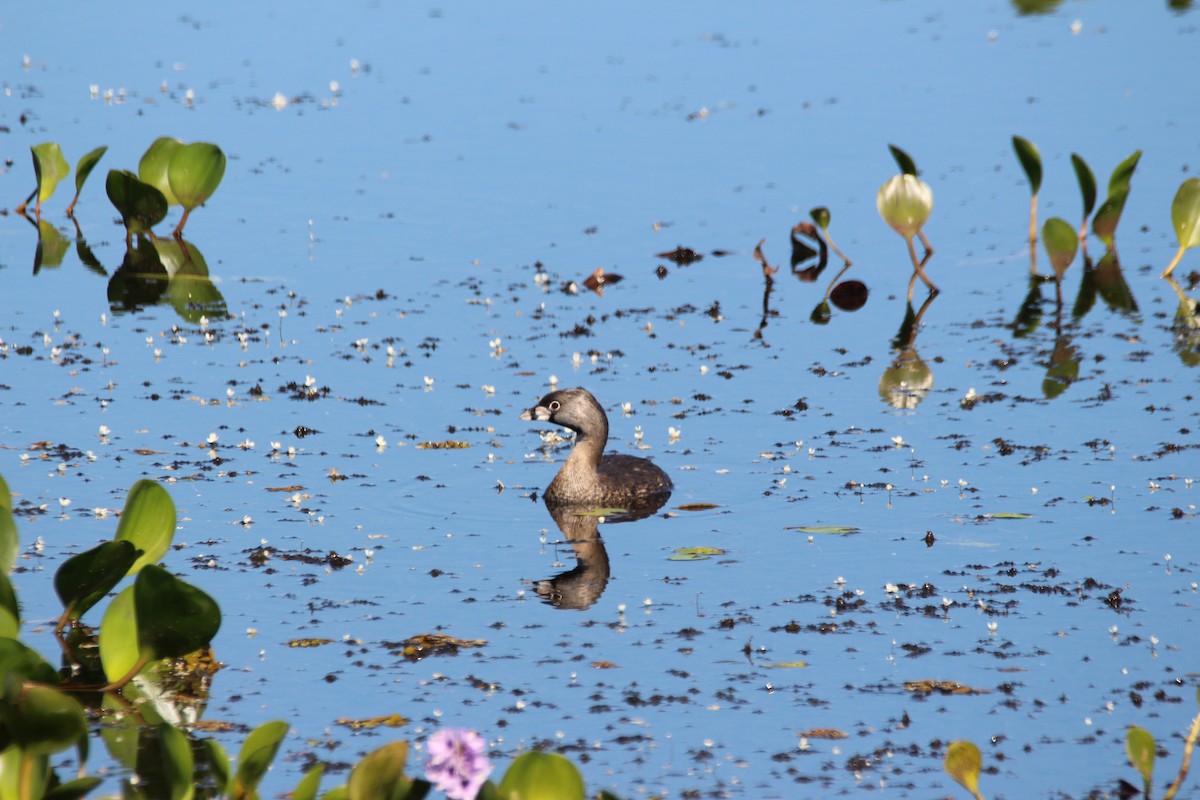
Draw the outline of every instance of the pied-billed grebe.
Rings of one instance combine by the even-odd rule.
[[[668,496],[674,485],[663,470],[647,459],[623,454],[604,454],[609,428],[607,416],[593,395],[582,387],[550,392],[538,401],[537,405],[520,413],[522,420],[548,421],[572,430],[576,433],[574,447],[560,470],[544,492],[544,499],[549,504],[566,504],[625,508]]]

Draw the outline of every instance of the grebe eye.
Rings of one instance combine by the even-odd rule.
[[[549,402],[548,406],[549,410],[553,412],[558,410],[561,406],[560,402],[556,400]]]

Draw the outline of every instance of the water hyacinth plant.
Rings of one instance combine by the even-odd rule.
[[[28,203],[37,197],[34,213],[40,219],[41,205],[53,195],[58,185],[70,172],[70,167],[59,145],[54,142],[46,142],[31,147],[33,162],[37,185],[33,191],[15,210],[18,214],[25,214]],[[67,217],[72,216],[84,184],[98,162],[107,150],[107,146],[101,146],[84,155],[77,164],[75,172],[76,194],[66,209]]]
[[[1179,250],[1162,274],[1163,278],[1169,278],[1187,250],[1200,245],[1200,178],[1189,178],[1182,183],[1175,196],[1171,209],[1173,226],[1179,242]]]
[[[877,208],[884,221],[904,238],[914,267],[914,278],[919,276],[934,295],[938,290],[926,274],[923,266],[933,250],[922,229],[929,218],[933,207],[933,194],[931,188],[917,177],[915,164],[909,156],[898,148],[888,145],[903,173],[888,180],[877,192]],[[913,243],[913,237],[919,237],[926,251],[925,259],[918,261]],[[908,297],[911,303],[913,283],[910,279]]]
[[[1131,180],[1142,154],[1140,150],[1135,152],[1119,163],[1110,177],[1106,199],[1097,211],[1092,221],[1092,232],[1110,249],[1114,248],[1115,233],[1130,191]]]
[[[428,755],[425,764],[425,778],[437,788],[444,792],[449,800],[473,800],[492,771],[492,766],[486,755],[486,744],[482,737],[474,731],[465,729],[447,728],[438,731],[429,738],[426,746]]]
[[[133,233],[149,233],[151,227],[165,218],[169,205],[183,206],[183,214],[172,235],[180,237],[192,210],[206,202],[221,184],[226,166],[226,156],[217,145],[204,142],[186,144],[171,137],[159,137],[146,151],[139,162],[138,173],[114,170],[109,172],[108,191],[110,199],[121,214],[127,230],[127,243]]]
[[[1031,271],[1036,275],[1035,247],[1037,236],[1037,213],[1038,195],[1042,181],[1043,174],[1040,153],[1037,147],[1031,141],[1015,135],[1012,138],[1012,145],[1029,182],[1031,191],[1031,197],[1029,221],[1029,241],[1031,252]]]

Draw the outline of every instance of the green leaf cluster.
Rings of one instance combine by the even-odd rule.
[[[55,142],[44,142],[31,147],[33,166],[37,185],[31,194],[16,209],[18,213],[24,214],[28,203],[36,197],[35,214],[40,220],[41,205],[53,196],[59,183],[70,174],[71,170],[59,144]],[[107,146],[101,146],[89,152],[82,157],[75,168],[75,181],[76,193],[66,210],[67,216],[72,216],[84,184],[98,162],[107,150]]]
[[[226,157],[218,145],[205,142],[186,144],[175,138],[161,137],[152,143],[139,161],[138,172],[110,170],[106,186],[109,198],[120,214],[128,234],[147,233],[167,215],[168,206],[181,205],[184,211],[172,235],[180,237],[192,210],[206,202],[221,184],[226,168]]]

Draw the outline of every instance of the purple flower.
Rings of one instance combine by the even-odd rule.
[[[434,786],[443,791],[449,800],[473,800],[493,769],[492,765],[485,754],[486,744],[482,737],[473,730],[448,728],[437,731],[427,741],[427,759],[425,763],[425,776]]]

